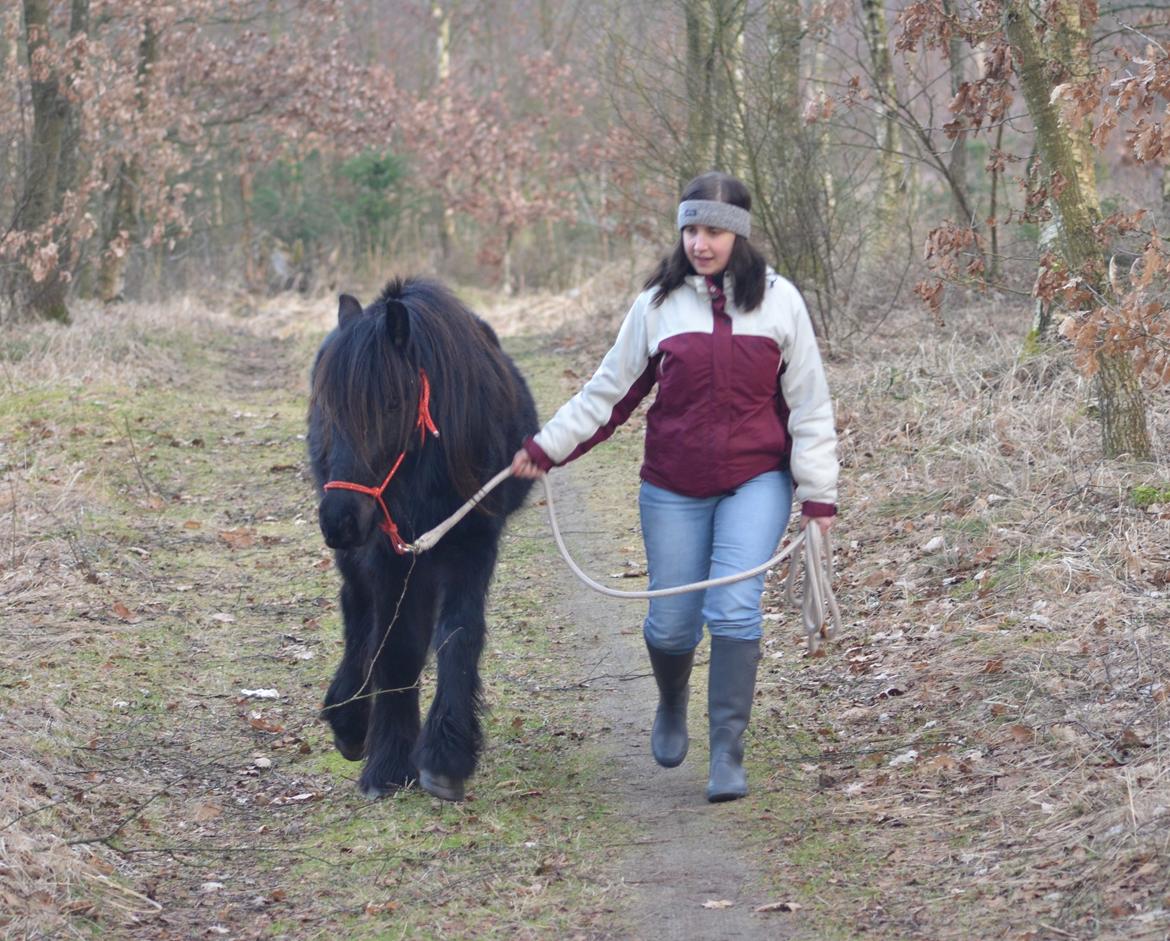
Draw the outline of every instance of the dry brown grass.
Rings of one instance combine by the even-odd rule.
[[[1102,461],[1097,426],[1087,412],[1090,389],[1059,350],[1021,359],[1024,310],[987,305],[970,309],[946,332],[929,328],[916,312],[903,313],[830,365],[845,467],[838,544],[839,599],[854,621],[826,659],[807,662],[797,674],[800,696],[785,696],[778,714],[801,713],[806,728],[822,727],[809,751],[836,826],[854,828],[884,860],[876,878],[882,893],[856,913],[876,930],[930,938],[1165,937],[1169,924],[1167,833],[1170,811],[1166,722],[1170,641],[1164,631],[1170,610],[1170,507],[1135,506],[1134,487],[1169,482],[1170,409],[1165,390],[1149,395],[1157,464]],[[788,691],[794,655],[776,646],[773,691]]]
[[[82,643],[92,645],[125,625],[75,616],[87,607],[112,608],[118,599],[117,582],[94,570],[108,540],[83,520],[107,512],[101,476],[64,452],[60,440],[96,433],[92,426],[52,427],[20,404],[46,392],[75,398],[91,388],[113,389],[130,401],[140,389],[182,381],[188,366],[183,355],[227,331],[285,331],[301,327],[309,317],[305,306],[273,302],[270,310],[251,308],[243,315],[187,298],[164,305],[128,304],[105,308],[95,304],[77,304],[72,327],[41,323],[8,325],[1,337],[0,379],[11,404],[6,432],[0,440],[0,600],[5,610],[0,636],[4,652],[0,677],[8,691],[0,733],[0,934],[15,938],[83,937],[82,925],[91,918],[107,925],[127,924],[159,907],[115,877],[124,861],[100,845],[71,845],[54,831],[82,828],[84,822],[73,819],[67,828],[53,824],[56,809],[85,783],[69,779],[72,769],[52,744],[61,731],[80,723],[92,728],[88,715],[56,708],[35,683],[60,651]],[[127,430],[107,427],[109,440],[98,445],[124,445]]]

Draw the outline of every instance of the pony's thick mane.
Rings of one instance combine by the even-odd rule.
[[[444,455],[449,479],[466,499],[499,467],[489,466],[501,456],[483,453],[484,432],[494,422],[506,421],[520,405],[520,392],[493,332],[443,286],[428,279],[392,279],[363,315],[335,330],[322,349],[314,373],[312,401],[335,424],[345,429],[355,450],[374,478],[390,469],[373,466],[403,450],[417,448],[419,441],[415,428],[420,387],[419,370],[425,370],[431,387],[431,413],[440,431],[439,444]],[[405,310],[410,329],[404,344],[386,307],[400,304]]]

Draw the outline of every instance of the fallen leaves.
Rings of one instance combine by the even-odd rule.
[[[888,762],[888,767],[896,767],[913,764],[917,759],[919,754],[917,750],[913,749],[910,749],[890,758]]]
[[[250,548],[255,544],[256,538],[255,530],[243,528],[228,530],[223,530],[218,533],[219,539],[232,549],[241,549]]]
[[[780,901],[765,904],[758,906],[753,910],[757,913],[784,912],[794,912],[799,911],[802,907],[799,903],[787,901]]]
[[[306,791],[288,795],[279,795],[273,798],[269,803],[275,806],[280,806],[300,804],[318,800],[322,798],[322,793],[317,791]]]
[[[392,900],[380,903],[370,902],[365,905],[364,909],[365,915],[375,915],[393,913],[399,906],[399,902]]]
[[[702,902],[703,909],[720,910],[733,906],[733,901],[724,899],[716,900],[713,899]]]

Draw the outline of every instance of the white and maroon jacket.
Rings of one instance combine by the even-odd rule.
[[[615,342],[588,383],[524,446],[534,462],[544,470],[570,462],[610,436],[657,383],[658,394],[648,412],[642,480],[684,496],[707,497],[730,491],[763,472],[789,467],[805,516],[835,515],[838,468],[834,419],[824,369],[804,301],[792,283],[768,269],[763,303],[746,314],[735,306],[731,274],[725,275],[726,299],[715,284],[700,276],[690,276],[657,307],[652,304],[654,287],[639,295],[626,317]]]

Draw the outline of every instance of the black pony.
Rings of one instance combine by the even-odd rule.
[[[358,785],[369,798],[417,780],[425,790],[443,799],[461,800],[482,744],[478,663],[485,639],[485,601],[505,517],[522,503],[531,482],[509,478],[428,553],[416,557],[400,549],[448,516],[510,460],[526,436],[537,430],[535,407],[524,379],[503,351],[493,330],[437,282],[410,279],[390,283],[376,302],[364,310],[356,298],[341,295],[337,326],[322,343],[313,368],[308,426],[309,455],[320,496],[319,523],[342,577],[341,600],[345,640],[344,655],[327,694],[322,715],[331,724],[337,749],[349,760],[367,759]],[[421,735],[418,682],[429,647],[436,650],[438,673],[435,696]]]

